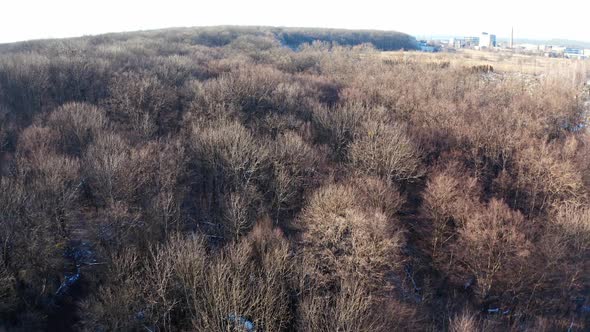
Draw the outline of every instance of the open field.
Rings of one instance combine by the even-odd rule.
[[[413,61],[435,63],[442,63],[449,62],[451,66],[472,66],[491,65],[497,72],[555,76],[563,76],[568,77],[574,80],[583,77],[587,78],[590,77],[590,60],[579,60],[559,58],[554,58],[532,55],[518,54],[507,52],[492,52],[464,49],[451,53],[447,52],[431,53],[412,51],[399,52],[401,51],[382,52],[382,56],[387,59],[394,59],[400,61]]]

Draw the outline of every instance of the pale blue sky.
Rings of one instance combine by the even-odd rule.
[[[220,25],[258,25],[396,30],[414,35],[471,35],[485,31],[494,33],[501,37],[509,37],[512,25],[515,30],[515,37],[540,39],[561,38],[590,41],[590,1],[578,0],[547,1],[543,0],[497,0],[493,1],[441,0],[420,0],[388,1],[364,0],[351,1],[291,0],[157,0],[0,0],[0,42],[7,42],[32,39],[76,36],[101,33],[170,27]]]

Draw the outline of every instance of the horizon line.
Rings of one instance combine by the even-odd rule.
[[[277,28],[300,29],[320,29],[333,30],[364,31],[395,32],[408,35],[417,39],[430,38],[430,39],[441,38],[463,37],[476,36],[482,33],[471,34],[439,33],[434,34],[414,33],[391,29],[361,28],[350,28],[332,27],[310,26],[256,25],[246,25],[221,24],[217,25],[203,25],[181,26],[176,26],[114,31],[109,31],[85,34],[79,34],[67,36],[51,37],[52,36],[35,38],[14,40],[10,41],[0,41],[0,45],[4,45],[20,43],[55,40],[61,40],[81,38],[96,37],[105,35],[131,33],[151,32],[167,30],[205,28]],[[518,37],[513,40],[548,41],[557,40],[570,42],[585,43],[590,44],[590,40],[582,40],[559,37]],[[510,39],[510,36],[500,35],[496,34],[497,38],[506,39]],[[493,32],[487,32],[493,34]]]

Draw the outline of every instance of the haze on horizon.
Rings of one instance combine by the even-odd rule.
[[[580,0],[563,0],[557,5],[529,0],[519,1],[510,0],[484,1],[453,0],[441,1],[436,0],[394,2],[373,0],[357,1],[326,1],[312,0],[284,1],[280,4],[275,0],[209,0],[205,1],[173,0],[162,1],[114,0],[93,1],[81,0],[7,0],[0,8],[3,17],[0,21],[0,43],[37,39],[71,37],[116,32],[178,27],[222,25],[250,25],[393,30],[417,36],[459,35],[475,35],[485,31],[496,34],[500,38],[508,37],[513,26],[515,38],[548,39],[554,38],[585,41],[589,41],[585,4]]]

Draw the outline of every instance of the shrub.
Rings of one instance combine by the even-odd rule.
[[[102,110],[92,105],[81,103],[69,103],[62,106],[51,114],[48,120],[48,124],[59,136],[59,140],[63,147],[63,151],[74,155],[81,156],[86,147],[107,127],[107,119]]]
[[[241,236],[250,231],[255,224],[258,218],[262,213],[261,209],[262,197],[253,185],[246,185],[232,192],[226,193],[223,197],[221,208],[222,212],[221,222],[222,230],[226,238],[236,240]]]
[[[34,214],[38,213],[47,218],[47,227],[51,227],[55,233],[64,236],[68,233],[67,224],[72,215],[81,190],[80,161],[76,158],[67,157],[56,152],[56,136],[55,132],[47,128],[32,126],[24,130],[19,139],[15,161],[16,176],[26,179],[25,185],[30,197],[29,213]]]
[[[315,131],[315,137],[316,141],[326,144],[330,147],[333,159],[341,161],[346,159],[349,147],[361,127],[362,122],[367,115],[367,111],[361,107],[356,105],[347,105],[342,107],[334,108],[321,107],[314,109],[312,121]]]
[[[478,331],[478,320],[475,314],[464,312],[459,315],[457,315],[451,319],[450,318],[449,325],[449,332],[469,332]]]
[[[576,249],[576,251],[584,252],[590,249],[590,209],[581,206],[577,206],[569,204],[565,204],[556,208],[551,219],[552,223],[560,227],[565,238],[564,241]]]
[[[206,75],[205,69],[200,65],[194,62],[194,60],[187,56],[171,55],[173,56],[160,56],[155,59],[153,66],[154,73],[157,77],[165,86],[176,87],[180,87],[187,81],[193,77],[200,78]]]
[[[363,129],[362,133],[357,134],[357,138],[353,142],[350,147],[349,158],[354,169],[369,175],[379,176],[394,182],[412,181],[422,176],[423,172],[421,162],[421,154],[418,149],[399,126],[390,126],[373,122],[369,122]]]
[[[396,223],[395,219],[388,219],[383,210],[378,206],[362,206],[369,201],[361,198],[360,192],[350,185],[338,185],[332,184],[319,189],[312,197],[308,206],[304,209],[301,221],[305,231],[303,237],[304,253],[309,256],[311,266],[318,266],[312,272],[312,276],[321,286],[332,287],[348,276],[355,278],[361,284],[382,289],[387,286],[385,275],[399,267],[403,259],[400,251],[405,242],[402,228]]]
[[[307,143],[297,134],[292,132],[288,132],[279,136],[271,148],[272,176],[270,183],[275,222],[289,213],[297,212],[301,207],[303,196],[306,190],[313,187],[319,179],[316,173],[321,165],[322,159],[317,151]]]
[[[49,304],[52,299],[59,284],[61,276],[61,269],[64,265],[63,249],[64,241],[63,234],[47,216],[54,207],[48,204],[44,206],[37,199],[36,188],[29,187],[27,183],[27,172],[20,172],[13,176],[0,178],[0,214],[2,218],[0,224],[0,239],[2,243],[0,250],[0,268],[2,300],[0,315],[8,328],[14,327],[13,323],[26,329],[38,329],[44,326],[46,314],[49,310]]]
[[[247,117],[270,110],[276,105],[273,102],[273,94],[278,85],[282,83],[283,77],[281,72],[269,67],[245,65],[243,69],[239,69],[227,73],[223,73],[219,78],[207,81],[203,87],[202,102],[206,107],[212,109],[217,105],[221,104],[233,110],[244,113]]]
[[[108,283],[100,287],[92,297],[82,302],[82,324],[86,329],[131,330],[147,329],[150,322],[145,322],[146,312],[145,300],[143,291],[146,287],[144,278],[145,274],[138,253],[132,249],[127,249],[120,253],[113,254],[110,258],[107,272]]]
[[[179,231],[183,224],[184,218],[181,207],[188,189],[186,183],[187,179],[188,153],[180,141],[171,139],[148,143],[142,150],[146,151],[143,157],[133,161],[135,168],[143,170],[135,175],[135,181],[142,183],[142,178],[146,178],[144,186],[140,189],[142,194],[137,196],[143,198],[143,204],[146,208],[145,218],[152,221],[153,231],[160,232],[167,234],[172,231]]]
[[[191,143],[195,172],[199,174],[198,183],[194,188],[197,194],[201,194],[204,211],[213,221],[213,231],[221,235],[228,236],[234,238],[248,231],[262,212],[263,188],[268,181],[270,166],[269,151],[267,145],[259,142],[247,129],[237,122],[222,121],[210,127],[201,128],[193,126]]]
[[[43,152],[54,153],[57,148],[58,138],[57,134],[52,128],[42,127],[35,125],[33,125],[26,128],[20,133],[17,145],[17,151],[22,155],[32,155],[36,154],[37,156],[42,158]]]
[[[140,74],[132,72],[124,72],[114,77],[109,86],[109,96],[107,104],[114,118],[129,124],[133,130],[145,138],[149,138],[156,134],[161,134],[169,132],[176,124],[177,119],[176,108],[177,98],[175,92],[169,87],[164,85],[155,77],[148,74]]]
[[[379,178],[374,177],[365,176],[354,178],[351,182],[358,194],[357,197],[359,206],[373,208],[381,212],[390,220],[395,220],[402,207],[406,202],[406,200],[399,192],[398,188],[393,184],[389,184]]]
[[[260,144],[246,128],[236,122],[221,122],[215,126],[203,128],[194,127],[192,132],[194,153],[205,170],[204,174],[209,173],[209,178],[217,180],[217,188],[237,188],[242,185],[246,185],[260,180],[264,175],[263,169],[268,166],[268,152],[266,146]]]
[[[87,178],[88,184],[94,195],[104,203],[112,205],[116,201],[132,197],[132,195],[141,184],[133,182],[129,177],[129,173],[136,170],[128,168],[128,163],[130,156],[130,149],[128,143],[118,135],[113,133],[105,132],[96,139],[88,148],[84,156],[84,163],[85,167],[84,172]]]
[[[10,131],[9,112],[7,108],[1,104],[0,105],[0,154],[2,154],[7,148],[9,144],[8,140],[11,135]],[[0,160],[0,168],[2,164]]]
[[[588,232],[584,229],[588,223],[587,208],[565,203],[551,211],[544,222],[536,228],[535,250],[530,263],[531,267],[528,273],[527,288],[536,290],[528,296],[522,296],[527,300],[525,309],[527,313],[546,316],[547,320],[544,325],[558,324],[565,325],[571,324],[559,319],[564,313],[571,309],[571,299],[580,295],[588,280],[582,271],[588,270],[588,261],[579,258],[588,254]],[[546,313],[551,313],[549,318]],[[547,300],[548,296],[552,300]]]
[[[30,194],[35,196],[32,200],[39,212],[43,212],[49,219],[55,228],[57,234],[65,235],[70,231],[67,226],[74,213],[75,204],[78,198],[82,184],[80,177],[80,161],[76,158],[70,158],[59,155],[46,153],[41,156],[37,155],[30,158],[24,158],[17,160],[17,165],[28,177],[28,189]]]
[[[260,223],[249,237],[230,245],[218,254],[209,254],[202,238],[196,235],[186,237],[176,235],[171,237],[167,244],[155,247],[146,257],[140,257],[137,252],[130,250],[112,256],[106,282],[95,296],[84,302],[83,309],[84,314],[83,323],[86,328],[140,329],[145,328],[209,330],[228,331],[238,329],[247,321],[256,327],[277,331],[286,330],[292,323],[292,319],[289,296],[292,286],[290,281],[293,277],[294,263],[288,243],[279,232]],[[124,310],[117,309],[122,302],[126,305]]]
[[[26,122],[30,121],[35,114],[45,109],[47,100],[47,91],[50,85],[48,71],[49,63],[49,59],[45,56],[37,54],[14,54],[9,56],[4,55],[0,57],[0,86],[2,89],[3,103],[12,109],[19,111],[15,115]]]
[[[193,322],[193,328],[197,330],[233,330],[245,323],[244,319],[250,321],[257,328],[262,328],[275,331],[286,330],[291,323],[292,315],[290,311],[289,295],[292,289],[290,284],[294,268],[288,243],[282,238],[280,234],[267,228],[254,230],[251,239],[246,239],[217,258],[210,268],[203,291],[199,306],[198,315]]]
[[[311,258],[311,262],[304,259],[302,277],[300,281],[300,292],[299,299],[297,329],[304,331],[367,331],[371,330],[380,331],[403,330],[420,325],[415,322],[415,312],[411,306],[388,293],[381,293],[375,290],[377,285],[368,285],[358,281],[358,275],[345,275],[330,289],[326,289],[319,280],[315,279],[308,269],[324,269]]]
[[[484,299],[494,290],[500,291],[504,288],[500,285],[512,278],[519,278],[513,273],[520,270],[530,255],[531,243],[524,231],[525,219],[519,212],[511,211],[502,201],[492,200],[483,211],[475,213],[464,221],[458,231],[458,238],[454,246],[454,250],[460,265],[464,264],[465,272],[474,276],[477,282],[475,290],[480,299]]]
[[[115,133],[105,132],[96,139],[88,148],[84,156],[85,167],[84,171],[90,191],[101,203],[111,206],[118,202],[123,202],[131,208],[141,208],[145,210],[144,222],[147,222],[146,233],[157,232],[153,234],[167,233],[173,229],[180,227],[182,219],[180,209],[187,188],[182,184],[187,163],[186,155],[182,146],[173,140],[167,141],[163,140],[150,142],[141,147],[133,148],[122,138]]]
[[[510,209],[504,202],[494,199],[486,204],[480,202],[480,191],[474,178],[459,180],[460,168],[452,165],[429,181],[424,196],[424,211],[431,223],[427,229],[433,266],[443,272],[450,281],[467,289],[473,289],[479,301],[483,301],[495,295],[501,301],[510,301],[515,300],[508,295],[502,299],[503,290],[510,289],[514,297],[520,296],[526,287],[528,276],[516,271],[526,271],[529,267],[529,261],[534,261],[534,255],[531,251],[533,234],[535,230],[532,223],[525,219],[521,213]]]
[[[542,143],[536,146],[531,146],[521,149],[516,158],[512,169],[501,174],[496,181],[498,190],[506,195],[506,200],[527,214],[536,215],[562,202],[576,203],[584,201],[585,197],[581,173],[577,170],[574,163],[561,154],[557,146]]]
[[[17,291],[16,279],[12,274],[5,266],[6,262],[1,262],[3,267],[0,267],[0,317],[4,317],[6,319],[7,314],[13,312],[17,307],[18,302]]]
[[[479,208],[479,202],[481,194],[481,190],[475,178],[465,177],[462,175],[465,170],[456,163],[452,163],[441,170],[433,171],[432,177],[428,180],[423,197],[422,211],[425,216],[429,218],[430,224],[426,225],[427,233],[423,235],[428,238],[430,242],[430,246],[429,251],[436,265],[440,259],[446,260],[447,258],[443,248],[456,237],[456,229],[464,219]]]
[[[96,242],[97,248],[109,255],[118,252],[123,249],[132,245],[138,245],[141,241],[152,240],[154,239],[151,232],[142,218],[141,213],[131,205],[123,201],[116,201],[106,206],[97,213],[89,222],[89,231],[92,240]],[[143,243],[143,249],[147,243]]]
[[[379,314],[378,307],[379,303],[360,285],[349,279],[343,282],[336,294],[332,296],[323,296],[320,294],[312,294],[304,298],[300,310],[300,316],[299,329],[302,331],[387,331],[387,319],[383,319]]]
[[[111,74],[111,65],[107,60],[69,54],[52,57],[48,67],[49,93],[53,102],[57,105],[72,101],[96,103],[107,96],[107,89],[109,77]]]

